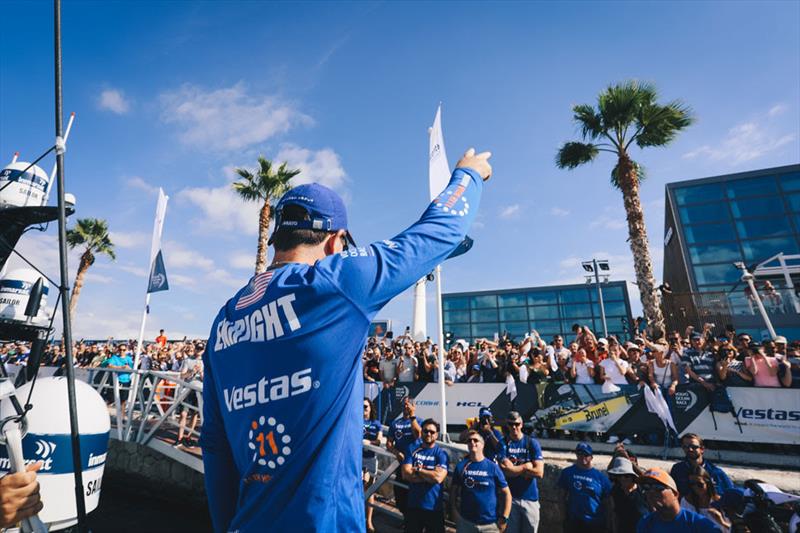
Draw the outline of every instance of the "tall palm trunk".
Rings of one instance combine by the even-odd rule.
[[[646,228],[639,193],[639,182],[636,169],[625,153],[619,156],[618,166],[620,187],[622,191],[628,226],[630,247],[632,252],[637,283],[640,293],[646,319],[651,334],[658,328],[663,334],[664,320],[657,296]]]
[[[267,263],[268,235],[271,212],[270,209],[269,200],[268,198],[264,200],[264,204],[260,210],[259,221],[259,231],[256,263],[255,268],[255,273],[257,274],[265,271]]]
[[[84,277],[89,267],[93,264],[95,259],[91,251],[87,250],[81,255],[81,257],[74,284],[70,297],[70,303],[69,307],[70,315],[70,319],[74,318],[74,313],[81,290],[84,283]]]

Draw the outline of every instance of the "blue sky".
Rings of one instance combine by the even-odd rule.
[[[229,192],[233,166],[253,166],[258,154],[302,168],[304,178],[330,184],[347,198],[352,231],[359,244],[390,237],[415,221],[427,203],[427,132],[438,102],[442,101],[444,134],[451,166],[466,147],[492,150],[495,175],[487,187],[472,235],[477,243],[468,255],[445,264],[445,292],[582,282],[579,261],[594,256],[611,259],[615,279],[634,280],[620,195],[607,181],[613,162],[608,157],[571,172],[556,169],[552,161],[560,143],[577,137],[569,109],[576,103],[594,103],[597,93],[612,82],[635,78],[656,83],[664,101],[679,98],[692,107],[698,121],[668,147],[635,154],[650,175],[641,190],[657,275],[661,275],[664,183],[800,162],[800,2],[453,3],[67,2],[63,4],[64,110],[78,112],[66,159],[67,189],[79,199],[77,216],[107,218],[119,253],[116,263],[100,258],[91,269],[79,303],[74,328],[76,337],[135,336],[141,313],[157,186],[171,196],[164,232],[164,251],[172,290],[154,295],[146,337],[163,327],[173,336],[206,334],[218,307],[251,276],[256,244],[257,206],[243,204]],[[1,2],[0,17],[10,29],[0,34],[0,163],[19,150],[29,162],[53,141],[52,9],[50,2]],[[55,232],[24,236],[19,248],[57,276]],[[412,298],[409,290],[390,303],[379,316],[393,319],[398,330],[410,322]]]

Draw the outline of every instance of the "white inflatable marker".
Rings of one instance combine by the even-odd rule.
[[[17,160],[19,156],[19,151],[15,152],[12,158],[11,164],[16,163]]]

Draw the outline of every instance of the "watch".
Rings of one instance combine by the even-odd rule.
[[[507,523],[508,519],[509,518],[505,516],[501,516],[498,520],[501,524],[503,524]]]

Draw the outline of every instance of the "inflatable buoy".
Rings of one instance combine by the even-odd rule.
[[[32,269],[23,268],[10,271],[0,279],[0,318],[21,321],[26,321],[31,318],[24,315],[31,291],[37,280],[43,278],[42,297],[38,313],[32,320],[36,325],[44,325],[49,322],[50,317],[46,310],[47,297],[49,289],[49,284],[39,273]]]
[[[40,206],[44,205],[49,184],[49,176],[41,167],[34,165],[26,171],[25,170],[31,163],[17,161],[8,165],[0,172],[0,208],[31,206]]]
[[[41,498],[44,506],[38,517],[52,530],[63,529],[77,523],[77,511],[75,499],[72,452],[67,391],[67,381],[65,377],[39,377],[35,383],[31,399],[32,409],[27,415],[27,433],[23,439],[23,454],[27,464],[42,460],[42,466],[38,473]],[[110,418],[104,400],[91,386],[76,379],[75,387],[79,427],[84,499],[87,514],[98,506],[110,432]],[[0,476],[12,470],[5,446],[0,445]],[[15,414],[11,401],[7,399],[0,402],[0,417],[4,418]],[[31,382],[17,389],[17,397],[22,404],[29,395]]]

